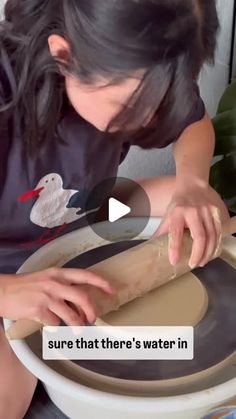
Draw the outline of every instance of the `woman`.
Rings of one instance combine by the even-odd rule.
[[[88,283],[101,288],[110,295],[113,291],[105,280],[81,270],[70,271],[55,268],[42,272],[19,276],[15,275],[16,270],[25,259],[42,245],[62,234],[82,227],[85,222],[84,200],[90,190],[102,180],[116,176],[119,165],[133,144],[149,149],[165,147],[173,142],[177,177],[139,181],[150,198],[152,214],[163,217],[163,222],[157,234],[170,233],[170,261],[174,266],[179,260],[184,227],[190,229],[194,244],[190,261],[191,268],[205,265],[216,250],[220,237],[221,223],[227,219],[228,213],[221,199],[209,186],[209,173],[214,147],[214,135],[212,126],[199,94],[196,81],[203,64],[214,57],[218,21],[214,0],[62,0],[8,0],[5,9],[5,18],[0,27],[0,51],[1,55],[0,84],[1,149],[0,160],[0,316],[16,319],[32,318],[51,325],[59,324],[61,319],[68,325],[83,324],[82,315],[68,302],[81,307],[90,323],[96,318],[95,309],[80,288],[80,283]],[[0,390],[0,417],[22,418],[29,405],[35,386],[35,379],[25,371],[12,354],[1,329]],[[77,201],[64,206],[64,197],[67,190],[77,192]],[[130,191],[126,204],[139,199],[135,191]],[[42,205],[35,205],[40,196]],[[71,293],[71,283],[76,285]]]

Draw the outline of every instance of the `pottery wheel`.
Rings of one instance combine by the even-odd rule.
[[[236,273],[234,268],[220,259],[210,262],[204,269],[197,269],[191,274],[181,278],[177,288],[174,281],[155,291],[122,307],[118,312],[111,313],[102,319],[102,324],[107,323],[113,325],[181,325],[194,325],[194,346],[195,356],[193,361],[106,361],[72,361],[77,365],[88,370],[105,376],[127,380],[146,381],[167,380],[174,379],[199,373],[221,363],[236,351],[236,334],[234,333],[236,317],[235,303],[236,299]],[[100,247],[80,255],[68,263],[66,267],[86,268],[116,254],[140,243],[140,241],[126,241]],[[186,293],[186,286],[193,292]],[[153,309],[156,303],[155,317],[153,315]],[[186,312],[191,314],[186,318]]]

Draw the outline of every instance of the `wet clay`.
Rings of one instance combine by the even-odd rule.
[[[192,273],[188,273],[177,279],[173,280],[162,286],[124,305],[117,310],[113,311],[98,319],[96,324],[107,324],[115,326],[196,326],[204,316],[208,306],[208,297],[205,288],[200,280]],[[129,249],[142,243],[144,241],[128,241],[111,244],[94,249],[79,256],[69,262],[66,267],[73,267],[87,268],[92,264],[98,263],[125,250]],[[144,282],[148,281],[148,277]]]
[[[194,326],[198,324],[205,314],[208,306],[208,298],[206,290],[200,280],[193,274],[189,273],[176,280],[172,281],[165,285],[123,306],[118,310],[110,313],[97,321],[97,325],[106,323],[113,326]]]

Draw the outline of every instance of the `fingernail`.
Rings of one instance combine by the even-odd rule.
[[[34,319],[33,317],[33,321],[41,323],[41,320],[39,318],[35,317]]]
[[[108,293],[112,295],[116,293],[116,290],[113,288],[110,287],[107,289]]]
[[[197,267],[197,264],[192,262],[190,262],[189,265],[190,269],[193,270]]]
[[[171,265],[174,266],[176,266],[178,262],[178,258],[175,256],[170,256],[169,260]]]
[[[33,321],[35,321],[35,322],[43,324],[42,320],[38,318],[34,318]]]

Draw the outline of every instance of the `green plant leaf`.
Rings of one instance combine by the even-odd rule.
[[[219,114],[232,109],[235,108],[236,108],[236,80],[234,80],[228,87],[225,92],[219,104],[218,110],[217,113]]]
[[[224,112],[219,114],[212,120],[216,135],[217,139],[223,136],[235,136],[236,134],[236,108]]]
[[[230,211],[231,212],[236,213],[236,196],[235,198],[228,200],[225,201],[225,202],[227,206]]]
[[[211,169],[210,178],[210,183],[212,186],[224,199],[229,200],[236,197],[236,153],[235,153],[221,160],[213,165]]]
[[[229,209],[231,212],[236,214],[236,198],[234,203],[229,205]]]
[[[216,144],[214,156],[226,156],[235,152],[236,152],[236,135],[232,136],[223,136],[219,135],[218,138],[216,133]]]
[[[235,214],[236,214],[236,202],[235,205],[229,207],[230,211]]]
[[[212,121],[214,126],[216,137],[216,141],[215,156],[224,156],[221,160],[215,163],[211,169],[210,178],[210,183],[213,187],[222,197],[226,201],[229,208],[232,212],[236,213],[236,79],[227,88],[219,104],[217,115]]]

